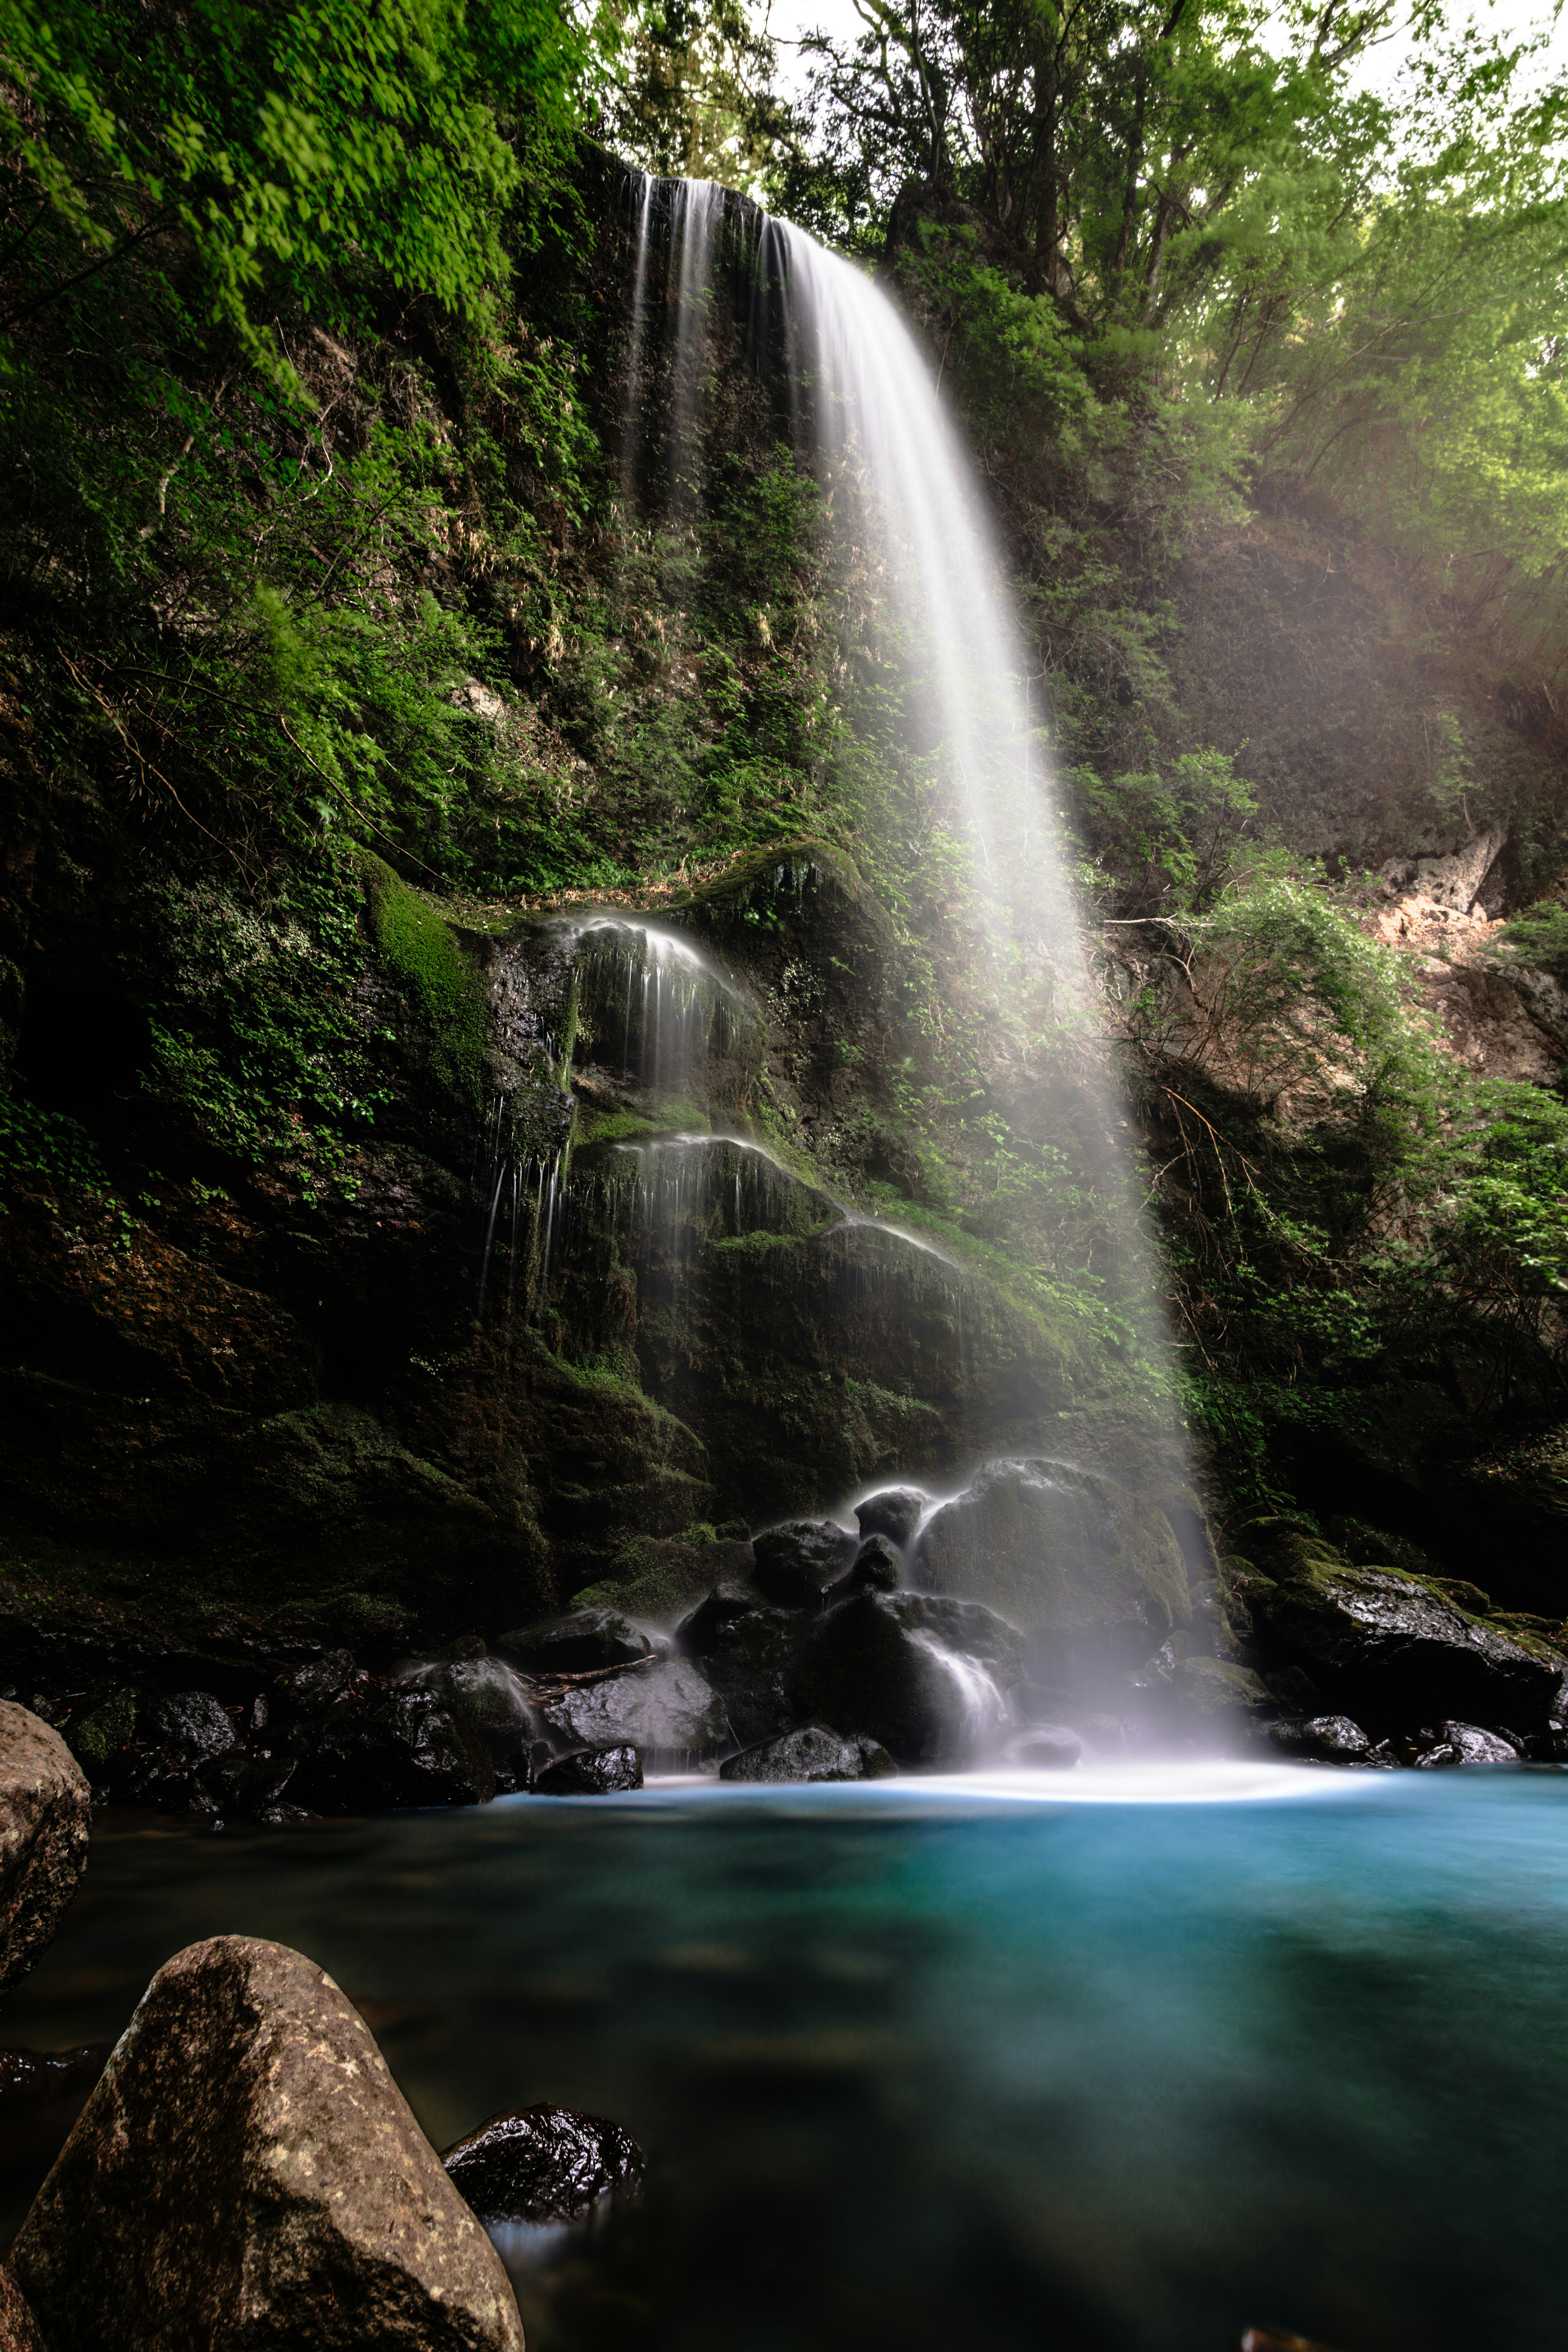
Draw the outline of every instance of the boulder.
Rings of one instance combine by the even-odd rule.
[[[863,1538],[878,1534],[887,1538],[902,1552],[908,1549],[930,1498],[922,1491],[906,1486],[881,1490],[856,1507],[856,1517]]]
[[[489,1748],[465,1713],[437,1690],[403,1685],[388,1691],[356,1696],[335,1706],[322,1721],[290,1784],[291,1799],[314,1810],[333,1813],[375,1811],[407,1807],[487,1803],[495,1794],[494,1767]]]
[[[880,1743],[901,1764],[966,1762],[1000,1734],[1004,1719],[1001,1694],[1021,1676],[1024,1645],[1020,1633],[982,1603],[921,1593],[886,1593],[867,1590],[829,1612],[810,1631],[795,1680],[799,1710],[847,1734],[863,1734]]]
[[[233,1718],[214,1694],[202,1691],[187,1691],[157,1699],[141,1710],[136,1729],[142,1744],[154,1752],[163,1768],[188,1770],[229,1751],[240,1743]]]
[[[34,2315],[7,2268],[0,2263],[0,2352],[47,2352]]]
[[[538,1727],[535,1709],[517,1672],[502,1660],[483,1654],[434,1663],[403,1677],[408,1687],[431,1689],[442,1696],[454,1714],[464,1717],[485,1742],[495,1762],[516,1756],[534,1738]]]
[[[277,1824],[297,1818],[300,1809],[284,1799],[299,1762],[291,1752],[236,1749],[204,1767],[197,1779],[216,1814]]]
[[[0,1700],[0,1998],[27,1973],[52,1938],[87,1864],[91,1792],[88,1780],[58,1734],[18,1704]]]
[[[534,1769],[529,1784],[532,1793],[549,1796],[579,1796],[617,1793],[643,1787],[643,1768],[637,1748],[627,1744],[573,1749]]]
[[[1050,1724],[1034,1725],[1008,1742],[1004,1760],[1011,1766],[1032,1769],[1065,1770],[1076,1767],[1081,1757],[1084,1744],[1079,1734],[1068,1726]]]
[[[1518,1763],[1521,1751],[1508,1740],[1477,1726],[1451,1720],[1442,1724],[1440,1736],[1414,1759],[1415,1769],[1437,1769],[1482,1764],[1489,1765]]]
[[[482,2230],[424,2138],[356,2010],[315,1963],[278,1944],[226,1936],[188,1947],[157,1972],[21,2228],[11,2263],[53,2352],[153,2352],[153,2347],[223,2345],[226,2352],[308,2352],[373,2344],[387,2352],[522,2352],[522,2332],[507,2278]]]
[[[823,1591],[846,1570],[858,1548],[858,1538],[834,1521],[795,1520],[764,1530],[753,1538],[754,1566],[752,1579],[766,1598],[780,1607],[815,1611],[821,1606]]]
[[[898,1767],[883,1747],[867,1736],[844,1737],[816,1722],[756,1744],[728,1759],[720,1768],[720,1778],[725,1781],[758,1784],[852,1781],[897,1776]]]
[[[920,1539],[916,1561],[917,1580],[934,1591],[984,1601],[1031,1636],[1031,1656],[1041,1679],[1064,1692],[1093,1687],[1104,1675],[1139,1665],[1176,1629],[1189,1622],[1192,1606],[1182,1549],[1164,1513],[1118,1480],[1061,1462],[1033,1457],[989,1463],[963,1493],[936,1511]]]
[[[750,1588],[726,1585],[715,1589],[677,1632],[679,1647],[700,1661],[702,1673],[723,1704],[731,1738],[746,1747],[786,1728],[796,1717],[793,1686],[795,1664],[810,1622],[798,1612],[766,1606]]]
[[[689,1754],[705,1752],[721,1744],[729,1735],[723,1702],[692,1662],[676,1655],[574,1688],[541,1709],[545,1720],[582,1747],[607,1747],[629,1743],[641,1753]]]
[[[1258,1634],[1280,1662],[1300,1664],[1325,1696],[1327,1712],[1342,1712],[1373,1728],[1426,1724],[1447,1719],[1533,1731],[1559,1714],[1568,1660],[1531,1634],[1504,1632],[1469,1614],[1433,1581],[1391,1567],[1353,1567],[1317,1538],[1289,1531],[1275,1542],[1268,1559],[1272,1576],[1254,1575],[1247,1595]]]
[[[1300,1720],[1278,1722],[1268,1727],[1268,1739],[1285,1754],[1305,1760],[1343,1765],[1365,1765],[1373,1759],[1373,1744],[1363,1728],[1344,1715],[1324,1715]]]
[[[273,1686],[279,1713],[285,1717],[310,1717],[326,1712],[350,1685],[355,1672],[355,1659],[348,1650],[328,1652],[276,1677]]]
[[[895,1591],[903,1581],[904,1559],[900,1549],[891,1538],[879,1532],[863,1540],[847,1570],[826,1592],[826,1604],[830,1607],[866,1588]]]
[[[637,2143],[615,2122],[563,2107],[541,2105],[497,2116],[446,2150],[441,2159],[449,2179],[473,2211],[486,2222],[541,2224],[582,2220],[607,2196],[635,2197],[643,2188],[647,2161]]]
[[[497,1646],[524,1672],[539,1676],[577,1673],[629,1663],[652,1654],[653,1643],[625,1617],[607,1608],[581,1608],[500,1636]]]

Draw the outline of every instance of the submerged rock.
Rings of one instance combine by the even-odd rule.
[[[1442,1726],[1440,1736],[1414,1759],[1415,1769],[1439,1769],[1479,1764],[1491,1765],[1519,1762],[1521,1751],[1508,1740],[1476,1725],[1447,1720]]]
[[[755,1563],[752,1579],[766,1598],[782,1607],[815,1611],[820,1608],[824,1591],[845,1571],[858,1549],[858,1539],[834,1521],[796,1520],[766,1529],[753,1538]]]
[[[91,1793],[88,1780],[58,1734],[18,1704],[0,1700],[0,1998],[12,1990],[47,1948],[76,1889],[87,1863]]]
[[[1272,1744],[1285,1753],[1305,1759],[1337,1764],[1365,1764],[1373,1759],[1373,1744],[1361,1726],[1343,1715],[1324,1715],[1296,1721],[1281,1721],[1269,1726],[1267,1735]]]
[[[1033,1769],[1069,1769],[1075,1768],[1083,1753],[1083,1741],[1078,1732],[1065,1725],[1045,1724],[1033,1726],[1007,1743],[1004,1759],[1010,1765]]]
[[[653,1642],[625,1617],[608,1608],[581,1608],[500,1636],[496,1646],[528,1674],[538,1675],[572,1674],[630,1663],[652,1654]]]
[[[847,1734],[861,1733],[878,1741],[901,1764],[956,1763],[968,1760],[1002,1729],[1002,1692],[1020,1679],[1025,1643],[1017,1631],[981,1603],[921,1593],[889,1594],[867,1590],[829,1612],[810,1633],[797,1671],[795,1694],[801,1711]]]
[[[599,1795],[640,1789],[643,1785],[643,1769],[637,1748],[628,1744],[575,1748],[536,1768],[528,1784],[534,1794],[552,1796]]]
[[[540,1710],[546,1720],[584,1747],[633,1746],[641,1753],[702,1753],[723,1743],[728,1735],[724,1705],[701,1672],[688,1658],[669,1657],[573,1689]]]
[[[811,1782],[843,1782],[897,1776],[898,1767],[887,1749],[865,1735],[846,1737],[815,1722],[759,1743],[727,1759],[720,1768],[720,1778],[727,1781],[764,1784]]]
[[[292,1799],[315,1810],[331,1812],[376,1811],[403,1807],[456,1805],[488,1802],[495,1793],[495,1771],[489,1749],[466,1713],[440,1691],[407,1685],[357,1696],[338,1706],[322,1721],[313,1745],[301,1759],[289,1790]]]
[[[474,2212],[487,2223],[543,2223],[582,2220],[609,2195],[636,2196],[646,2177],[646,2158],[637,2142],[615,2122],[563,2107],[541,2105],[497,2116],[446,2150],[441,2160],[452,2183]]]
[[[211,2346],[244,2352],[287,2345],[295,2352],[373,2343],[389,2352],[522,2352],[522,2330],[501,2264],[409,2112],[363,2021],[331,1979],[305,1957],[276,1944],[226,1936],[187,1948],[158,1971],[23,2225],[11,2261],[53,2352],[146,2352],[150,2346]]]
[[[7,2267],[0,2263],[0,2352],[47,2352],[35,2316]]]
[[[863,1538],[879,1535],[889,1538],[901,1551],[907,1551],[930,1498],[921,1490],[909,1487],[892,1487],[875,1494],[856,1507],[857,1521]]]
[[[793,1693],[794,1670],[810,1622],[798,1612],[767,1606],[751,1588],[728,1584],[716,1588],[677,1632],[680,1648],[700,1661],[702,1672],[722,1702],[731,1737],[746,1747],[789,1727],[798,1714]]]

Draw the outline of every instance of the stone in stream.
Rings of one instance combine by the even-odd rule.
[[[1432,1742],[1415,1757],[1415,1769],[1439,1769],[1479,1764],[1490,1765],[1518,1763],[1521,1751],[1506,1738],[1475,1725],[1450,1720],[1444,1722],[1436,1739],[1429,1733],[1422,1736]]]
[[[1268,1727],[1267,1738],[1284,1753],[1309,1760],[1337,1764],[1365,1764],[1373,1759],[1373,1744],[1363,1729],[1352,1719],[1342,1715],[1321,1715],[1300,1720],[1277,1722]]]
[[[8,2268],[0,2263],[0,2352],[47,2352],[35,2317]]]
[[[642,1763],[636,1748],[628,1744],[575,1748],[535,1768],[528,1783],[532,1793],[549,1796],[603,1795],[640,1789],[643,1785]]]
[[[635,2197],[643,2188],[647,2161],[637,2143],[615,2122],[559,2106],[541,2105],[496,2116],[446,2150],[441,2159],[450,2179],[475,2213],[488,2223],[544,2224],[582,2221],[607,2196]]]
[[[867,1590],[829,1612],[814,1627],[804,1649],[795,1685],[799,1710],[847,1734],[862,1733],[880,1743],[900,1764],[965,1763],[1002,1726],[1001,1693],[1021,1677],[1025,1642],[1019,1632],[981,1603],[921,1593],[886,1593]]]
[[[882,1746],[864,1735],[844,1737],[820,1723],[812,1723],[759,1743],[728,1759],[720,1768],[720,1778],[725,1781],[759,1784],[846,1782],[897,1776],[899,1767]]]
[[[705,1752],[724,1743],[729,1735],[724,1705],[698,1666],[684,1657],[669,1657],[584,1685],[541,1706],[543,1720],[582,1747],[605,1747],[629,1743],[641,1753],[688,1754]]]
[[[833,1521],[795,1520],[771,1528],[754,1537],[752,1580],[767,1599],[781,1607],[816,1611],[821,1608],[824,1590],[845,1571],[858,1548],[858,1538]]]
[[[289,1784],[290,1798],[310,1809],[332,1813],[380,1811],[392,1808],[488,1803],[495,1793],[495,1772],[489,1748],[464,1710],[441,1691],[405,1685],[348,1697],[320,1722]]]
[[[355,1674],[355,1659],[348,1650],[331,1651],[275,1677],[274,1690],[279,1712],[285,1716],[309,1717],[323,1714],[336,1703],[349,1686]]]
[[[275,1943],[226,1936],[188,1947],[158,1970],[20,2230],[11,2263],[53,2352],[153,2352],[153,2347],[223,2346],[225,2352],[330,2352],[362,2344],[397,2352],[522,2352],[522,2327],[500,2260],[414,2120],[363,2021],[330,1977],[304,1956]]]
[[[296,1817],[300,1809],[283,1799],[299,1762],[291,1752],[237,1749],[204,1766],[197,1779],[217,1814],[275,1824]]]
[[[58,1733],[14,1701],[0,1701],[0,1998],[27,1973],[51,1939],[87,1864],[91,1792],[86,1777]]]
[[[882,1489],[856,1507],[856,1517],[863,1538],[876,1535],[889,1538],[900,1552],[907,1552],[930,1498],[921,1490],[907,1487]]]
[[[796,1611],[770,1607],[750,1587],[728,1582],[717,1587],[681,1624],[675,1638],[681,1651],[700,1660],[702,1673],[723,1703],[731,1736],[744,1747],[786,1728],[797,1717],[793,1693],[794,1670],[810,1622]]]
[[[898,1590],[903,1580],[904,1558],[898,1545],[886,1534],[875,1533],[861,1543],[846,1572],[826,1591],[825,1602],[829,1608],[867,1588],[890,1591]]]
[[[612,1610],[590,1607],[574,1610],[500,1636],[496,1646],[526,1673],[539,1676],[573,1674],[631,1663],[652,1654],[653,1642],[626,1619]]]

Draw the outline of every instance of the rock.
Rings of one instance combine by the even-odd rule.
[[[52,1938],[87,1864],[91,1794],[88,1780],[58,1734],[18,1704],[0,1700],[0,1999],[27,1973]]]
[[[703,1674],[723,1704],[731,1736],[742,1746],[751,1746],[789,1727],[798,1714],[793,1694],[795,1668],[810,1622],[796,1611],[768,1607],[751,1588],[727,1584],[715,1589],[677,1632],[678,1643],[689,1654],[700,1659]]]
[[[300,1762],[289,1790],[293,1800],[312,1809],[333,1813],[375,1811],[396,1808],[489,1802],[495,1793],[494,1768],[489,1748],[466,1715],[442,1691],[403,1685],[391,1691],[356,1696],[332,1708]]]
[[[534,1738],[539,1726],[535,1710],[517,1673],[502,1660],[486,1655],[481,1653],[451,1662],[437,1662],[403,1678],[409,1687],[431,1689],[444,1696],[449,1707],[468,1719],[486,1743],[495,1762],[514,1757]]]
[[[646,2158],[637,2142],[616,2123],[563,2107],[541,2105],[497,2116],[446,2150],[441,2159],[449,2179],[473,2211],[488,2223],[542,2223],[580,2221],[609,2195],[637,2196],[646,2178]]]
[[[339,1649],[276,1676],[274,1687],[281,1713],[308,1717],[323,1713],[334,1705],[351,1683],[356,1668],[353,1653]]]
[[[1451,856],[1417,857],[1413,877],[1417,894],[1457,914],[1468,915],[1483,891],[1489,874],[1508,844],[1507,831],[1499,829],[1474,835]]]
[[[861,1544],[846,1573],[829,1587],[825,1598],[829,1607],[866,1588],[895,1591],[903,1581],[904,1559],[900,1549],[891,1538],[880,1533],[870,1536]]]
[[[1035,1725],[1007,1743],[1004,1760],[1010,1765],[1031,1769],[1071,1769],[1082,1756],[1083,1741],[1076,1731],[1063,1725]]]
[[[186,1948],[157,1972],[22,2227],[11,2262],[53,2352],[150,2352],[153,2347],[222,2345],[226,2352],[375,2345],[388,2352],[522,2352],[522,2330],[500,2263],[416,2124],[362,2019],[331,1979],[305,1957],[277,1944],[226,1936]]]
[[[1270,1710],[1275,1703],[1262,1677],[1253,1669],[1211,1656],[1182,1654],[1178,1636],[1163,1645],[1152,1663],[1131,1679],[1131,1687],[1142,1702],[1141,1711],[1154,1723],[1174,1731],[1251,1717]]]
[[[298,1759],[289,1751],[268,1752],[237,1748],[205,1766],[198,1776],[201,1787],[218,1814],[275,1823],[293,1817],[295,1807],[283,1807],[283,1796],[298,1767]]]
[[[1247,1594],[1260,1640],[1278,1654],[1278,1662],[1302,1664],[1329,1704],[1324,1712],[1342,1712],[1374,1729],[1444,1719],[1500,1723],[1530,1731],[1543,1726],[1558,1712],[1568,1661],[1536,1637],[1503,1632],[1466,1613],[1432,1581],[1390,1567],[1352,1567],[1318,1538],[1292,1531],[1278,1538],[1268,1557],[1273,1580],[1258,1575]]]
[[[534,1794],[551,1796],[598,1795],[641,1789],[644,1778],[641,1761],[635,1746],[622,1744],[574,1749],[557,1757],[533,1770],[529,1786]]]
[[[1278,1722],[1268,1727],[1267,1736],[1272,1744],[1286,1754],[1310,1760],[1339,1764],[1363,1764],[1371,1759],[1374,1746],[1366,1734],[1352,1719],[1342,1715],[1323,1715],[1301,1720]]]
[[[1415,1758],[1415,1769],[1437,1769],[1470,1765],[1516,1764],[1520,1759],[1520,1750],[1505,1738],[1474,1725],[1455,1721],[1445,1721],[1439,1738]]]
[[[858,1547],[856,1538],[834,1521],[796,1520],[766,1529],[752,1539],[755,1562],[752,1579],[766,1598],[782,1607],[815,1611],[820,1607],[824,1590],[847,1568]]]
[[[0,2352],[47,2352],[36,2319],[8,2268],[0,2263]]]
[[[153,1751],[162,1769],[188,1770],[238,1746],[240,1740],[233,1720],[216,1695],[201,1691],[188,1691],[157,1699],[141,1710],[137,1729],[142,1745]]]
[[[1024,1645],[1021,1634],[982,1603],[920,1593],[888,1594],[868,1590],[832,1611],[811,1630],[795,1681],[800,1710],[846,1734],[862,1733],[878,1741],[900,1763],[952,1763],[969,1760],[1003,1726],[1001,1691],[1020,1679]]]
[[[607,1608],[581,1608],[500,1636],[497,1646],[527,1673],[538,1675],[572,1674],[629,1663],[652,1654],[653,1643],[623,1616]]]
[[[641,1753],[688,1754],[703,1752],[721,1744],[729,1735],[723,1704],[703,1675],[688,1658],[671,1657],[575,1688],[541,1709],[546,1720],[584,1747],[605,1747],[629,1743]]]
[[[11,2115],[19,2109],[75,2093],[84,2096],[101,2074],[113,2046],[104,2042],[42,2052],[26,2049],[0,2049],[0,2115]]]
[[[918,1580],[934,1591],[984,1600],[1032,1636],[1030,1651],[1041,1679],[1065,1692],[1091,1688],[1108,1674],[1137,1666],[1191,1615],[1191,1601],[1182,1549],[1164,1513],[1114,1479],[1058,1461],[1031,1457],[988,1464],[964,1492],[936,1512],[921,1537],[916,1564]]]
[[[905,1486],[881,1490],[856,1507],[856,1517],[863,1538],[878,1535],[889,1538],[900,1552],[907,1551],[930,1498],[921,1491]]]
[[[843,1737],[822,1724],[815,1722],[752,1746],[728,1759],[720,1768],[720,1778],[725,1781],[763,1784],[855,1781],[897,1776],[898,1767],[883,1747],[866,1736]]]

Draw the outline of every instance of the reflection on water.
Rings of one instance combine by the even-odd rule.
[[[1178,1784],[1207,1803],[1151,1802],[1126,1776],[768,1791],[672,1789],[626,1801],[512,1801],[481,1811],[217,1838],[121,1818],[98,1831],[87,1885],[56,1948],[7,2008],[4,2039],[47,2047],[116,2034],[155,1966],[184,1942],[218,1931],[268,1935],[308,1950],[364,2002],[395,2074],[437,2147],[500,2108],[551,2100],[616,2116],[650,2152],[656,2174],[648,2206],[552,2270],[521,2273],[532,2351],[806,2352],[1226,2352],[1249,2321],[1274,2321],[1352,2352],[1479,2352],[1556,2342],[1568,2107],[1568,1785],[1552,1774],[1334,1776],[1212,1769]]]

